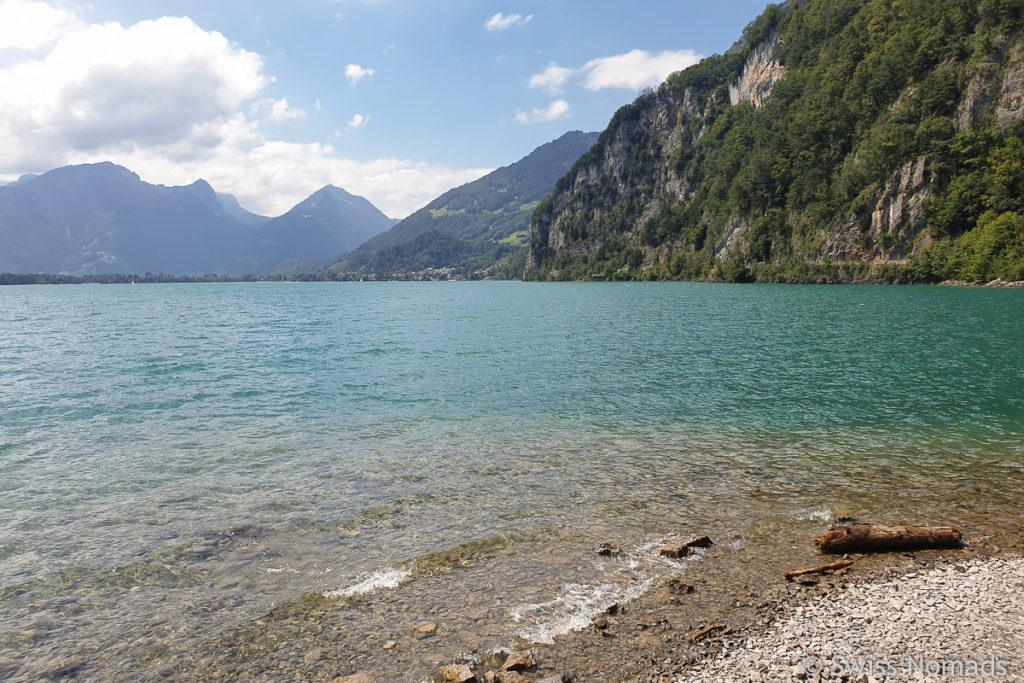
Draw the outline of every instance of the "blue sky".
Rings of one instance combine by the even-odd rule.
[[[672,71],[728,48],[766,5],[765,0],[613,2],[602,0],[294,0],[290,2],[227,0],[91,0],[0,0],[0,150],[0,183],[65,164],[109,160],[128,166],[148,182],[183,185],[201,176],[254,211],[275,216],[328,182],[362,195],[393,217],[405,216],[444,191],[518,159],[568,130],[602,130],[615,110]]]

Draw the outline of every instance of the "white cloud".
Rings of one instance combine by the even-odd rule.
[[[403,159],[352,160],[340,158],[333,146],[316,143],[284,142],[270,139],[261,127],[265,121],[286,121],[304,116],[303,110],[291,106],[285,98],[267,98],[265,90],[274,80],[264,72],[263,58],[230,42],[220,33],[204,30],[189,19],[166,17],[125,27],[116,23],[88,26],[71,17],[40,54],[23,53],[13,65],[0,65],[0,181],[13,180],[25,172],[42,172],[67,164],[113,161],[136,172],[149,183],[187,184],[204,177],[219,191],[234,193],[247,208],[268,215],[279,215],[323,185],[334,184],[366,197],[390,215],[401,218],[450,188],[477,178],[491,169],[467,169]],[[9,10],[12,3],[0,1],[0,9]],[[363,77],[373,72],[362,68]]]
[[[515,115],[514,120],[522,124],[530,123],[551,121],[567,117],[570,112],[570,106],[568,102],[563,99],[559,99],[552,102],[544,109],[534,109],[529,113],[520,111]]]
[[[548,66],[543,72],[531,76],[529,83],[529,88],[541,88],[546,89],[549,94],[554,95],[562,94],[562,87],[575,72],[573,69],[559,66],[552,62]]]
[[[373,76],[376,70],[372,69],[368,69],[353,63],[346,65],[345,74],[353,86],[357,85],[360,80]]]
[[[519,14],[503,15],[500,11],[486,21],[484,25],[488,31],[494,31],[505,30],[514,26],[519,27],[523,27],[533,19],[534,15],[530,14],[526,16]]]
[[[355,129],[360,128],[366,125],[369,121],[369,117],[365,117],[357,113],[349,121],[346,126],[347,129]]]
[[[166,144],[190,139],[201,148],[211,126],[234,117],[242,105],[273,80],[263,73],[261,56],[232,45],[219,33],[204,31],[187,18],[163,18],[153,21],[144,21],[127,29],[115,23],[73,29],[62,36],[44,58],[27,60],[5,69],[0,67],[0,148],[5,150],[2,164],[34,166],[30,161],[58,149],[88,150],[125,144]]]
[[[251,110],[253,114],[275,122],[282,122],[304,118],[307,114],[303,109],[293,108],[288,104],[287,98],[283,98],[276,100],[270,99],[257,101],[252,105]]]
[[[66,11],[54,8],[45,3],[25,0],[2,0],[0,4],[0,51],[9,50],[34,50],[51,45],[63,34],[79,24],[74,15]]]
[[[664,51],[655,55],[643,50],[635,49],[627,53],[594,59],[586,63],[581,71],[587,73],[584,85],[587,89],[594,91],[606,88],[621,88],[637,90],[650,86],[657,86],[672,73],[697,63],[702,56],[691,50]]]

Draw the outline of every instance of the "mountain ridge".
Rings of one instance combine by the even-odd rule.
[[[26,174],[14,183],[0,187],[0,272],[23,273],[66,273],[83,275],[148,272],[190,276],[210,274],[267,275],[284,262],[296,259],[321,259],[325,262],[395,223],[364,199],[328,185],[312,195],[331,200],[314,212],[316,220],[295,225],[288,213],[276,218],[260,216],[244,209],[233,196],[218,192],[203,178],[183,187],[148,184],[131,170],[108,161],[60,167],[39,175]],[[296,207],[308,206],[309,197]]]

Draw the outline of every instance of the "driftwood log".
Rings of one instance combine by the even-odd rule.
[[[787,580],[791,580],[796,577],[811,574],[822,573],[826,571],[833,571],[845,568],[850,566],[854,563],[853,560],[843,560],[811,568],[788,572],[784,575]]]
[[[962,533],[954,527],[900,526],[889,526],[860,524],[835,527],[814,539],[816,551],[823,554],[841,554],[855,552],[872,552],[937,548],[955,548],[963,546]]]
[[[695,642],[712,632],[717,630],[721,630],[727,627],[723,624],[716,624],[708,627],[692,635],[692,641]]]

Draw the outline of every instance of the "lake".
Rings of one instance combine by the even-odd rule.
[[[611,603],[625,604],[667,578],[701,571],[704,553],[678,561],[655,557],[648,550],[672,532],[709,534],[717,554],[740,561],[781,534],[810,537],[837,519],[961,525],[968,539],[1019,527],[1024,488],[1024,290],[926,287],[722,285],[694,283],[439,283],[277,283],[0,287],[0,676],[18,680],[70,676],[110,680],[180,678],[197,671],[235,673],[247,666],[312,662],[337,674],[373,669],[395,680],[425,678],[437,653],[489,652],[516,642],[543,642],[580,627]],[[344,656],[308,658],[310,630],[326,628]],[[435,638],[407,637],[422,622],[441,624]],[[603,541],[625,550],[618,558],[593,555]]]

